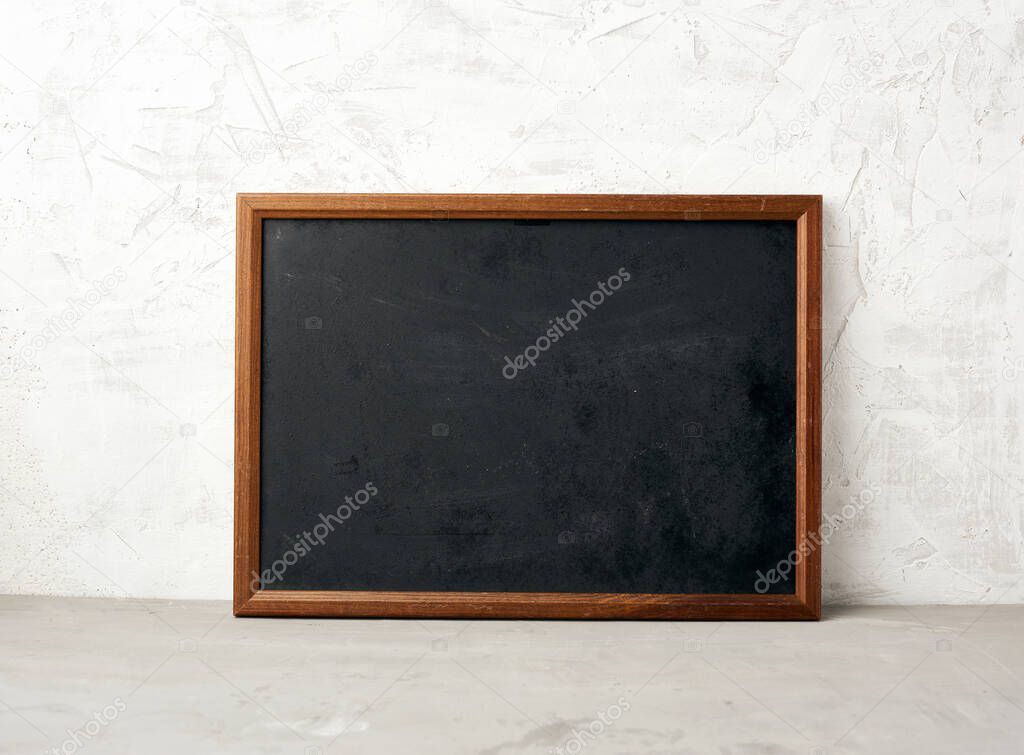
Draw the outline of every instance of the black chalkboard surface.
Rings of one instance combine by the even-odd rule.
[[[749,596],[794,601],[798,592],[797,570],[779,568],[797,553],[798,223],[796,219],[689,220],[677,219],[454,217],[264,217],[258,227],[260,253],[258,527],[250,591],[260,595],[395,593]]]

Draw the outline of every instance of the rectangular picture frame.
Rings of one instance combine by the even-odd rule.
[[[586,195],[480,194],[316,194],[246,193],[237,195],[236,289],[233,613],[237,616],[274,617],[576,619],[749,620],[818,620],[821,612],[820,496],[821,374],[821,261],[822,199],[820,195]],[[796,223],[796,355],[796,463],[794,569],[794,594],[696,594],[269,590],[256,588],[250,575],[260,570],[260,398],[261,380],[262,222],[277,219],[510,219],[533,220],[582,219],[701,221],[787,220]]]

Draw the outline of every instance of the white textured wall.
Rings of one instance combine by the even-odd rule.
[[[830,602],[1010,602],[1023,596],[1021,388],[1024,383],[1024,185],[1024,5],[998,2],[663,2],[656,0],[453,2],[37,2],[7,3],[0,31],[0,399],[0,592],[224,598],[230,595],[234,193],[239,191],[821,193],[825,196],[824,500],[826,512],[838,513],[853,495],[867,502],[825,550],[825,595]]]

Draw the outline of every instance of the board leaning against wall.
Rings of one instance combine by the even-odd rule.
[[[236,396],[235,612],[240,615],[399,616],[613,618],[818,618],[820,608],[820,556],[812,538],[819,523],[820,196],[278,195],[239,195]]]

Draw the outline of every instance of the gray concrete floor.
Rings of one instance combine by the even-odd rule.
[[[62,752],[107,753],[492,753],[958,753],[1024,753],[1024,606],[832,608],[821,623],[706,623],[383,621],[234,619],[226,602],[174,602],[1,596],[0,605],[0,751],[5,753]]]

